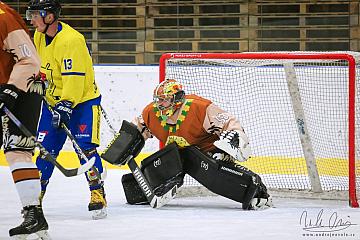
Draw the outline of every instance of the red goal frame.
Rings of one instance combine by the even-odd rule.
[[[352,55],[344,53],[332,53],[328,52],[320,53],[301,53],[298,52],[294,53],[166,53],[161,56],[159,63],[159,81],[161,82],[165,80],[165,75],[166,61],[169,59],[179,58],[184,59],[302,59],[331,60],[343,60],[348,62],[349,74],[349,91],[348,127],[349,129],[348,144],[349,156],[348,154],[349,170],[349,205],[355,208],[359,207],[356,191],[356,187],[355,160],[356,156],[355,139],[355,121],[356,81],[356,63],[355,59]]]

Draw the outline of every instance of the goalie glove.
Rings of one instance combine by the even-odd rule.
[[[231,130],[229,131],[225,131],[220,134],[220,139],[214,142],[214,145],[218,148],[222,150],[227,153],[234,158],[239,161],[245,161],[250,157],[251,153],[251,149],[249,143],[245,134],[240,132],[236,130]]]

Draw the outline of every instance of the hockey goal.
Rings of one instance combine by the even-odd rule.
[[[354,52],[263,52],[261,53],[170,53],[162,55],[160,62],[160,81],[167,79],[175,79],[182,83],[187,94],[194,93],[209,99],[226,110],[237,116],[249,137],[253,152],[253,156],[243,164],[260,175],[265,183],[270,189],[306,197],[308,195],[323,198],[332,198],[345,194],[351,207],[359,207],[358,196],[360,189],[360,159],[358,143],[360,134],[359,123],[359,98],[355,93],[359,91],[360,71],[360,53]],[[185,186],[198,186],[197,181],[188,178]]]

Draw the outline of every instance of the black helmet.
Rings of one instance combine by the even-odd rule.
[[[28,5],[28,10],[45,10],[45,11],[53,13],[55,15],[55,19],[58,19],[60,15],[61,10],[61,6],[58,0],[31,0]]]

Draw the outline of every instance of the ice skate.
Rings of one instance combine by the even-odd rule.
[[[272,201],[272,197],[270,196],[267,198],[254,198],[250,201],[249,210],[262,210],[266,209],[271,208],[274,206]]]
[[[39,206],[30,206],[24,207],[24,221],[18,226],[9,230],[9,234],[12,239],[25,240],[31,235],[31,236],[35,235],[39,238],[36,239],[47,240],[51,240],[50,236],[47,231],[48,229],[48,225],[44,216],[43,213],[41,206],[37,205]]]
[[[91,191],[91,198],[90,202],[88,206],[88,210],[92,213],[92,218],[95,220],[104,218],[108,215],[107,214],[106,208],[107,204],[105,196],[105,192],[103,187]]]

